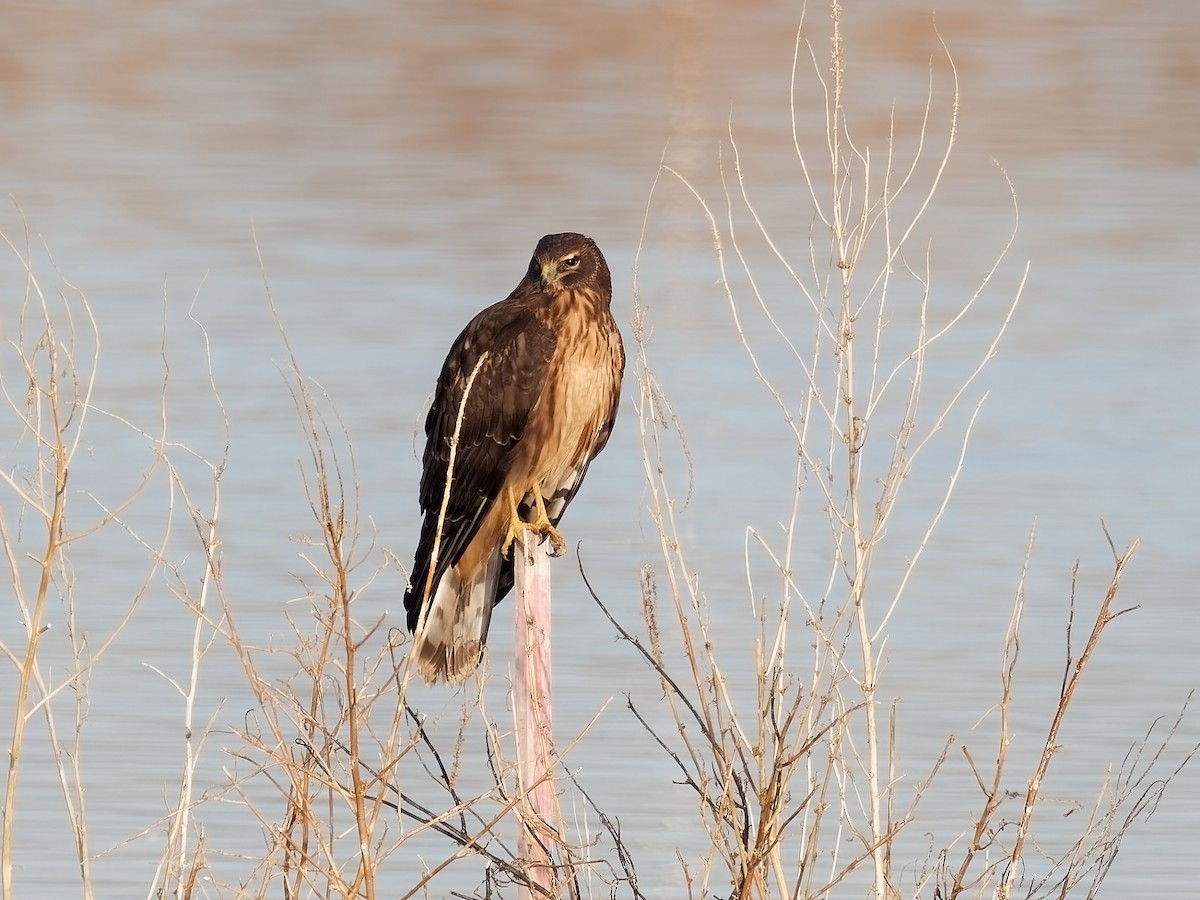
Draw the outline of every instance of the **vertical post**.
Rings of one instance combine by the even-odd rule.
[[[550,849],[557,840],[557,799],[550,776],[553,763],[551,684],[551,593],[550,558],[535,533],[527,529],[522,534],[521,551],[515,565],[516,617],[514,704],[517,734],[518,786],[524,798],[520,806],[520,831],[517,854],[526,862],[530,887],[521,887],[518,897],[522,900],[533,897],[557,897]]]

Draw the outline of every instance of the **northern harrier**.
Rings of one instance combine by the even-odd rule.
[[[620,334],[610,311],[612,277],[599,247],[587,236],[568,233],[544,236],[538,243],[524,277],[508,298],[481,311],[456,338],[443,365],[425,427],[427,437],[419,499],[424,518],[405,602],[409,629],[415,634],[412,653],[425,680],[460,682],[477,669],[486,639],[492,609],[514,584],[513,543],[526,527],[551,541],[554,555],[561,555],[566,545],[555,527],[580,486],[589,465],[608,440],[617,410],[625,358]]]

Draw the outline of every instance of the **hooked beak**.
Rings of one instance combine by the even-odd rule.
[[[542,290],[549,292],[557,289],[558,283],[557,263],[553,261],[548,261],[542,265],[539,281],[539,285]]]

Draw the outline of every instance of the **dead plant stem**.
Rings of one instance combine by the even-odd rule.
[[[833,46],[831,60],[833,94],[829,135],[832,170],[832,220],[840,283],[838,335],[840,396],[844,409],[844,429],[842,437],[846,449],[847,501],[845,520],[853,546],[853,567],[849,574],[851,596],[861,650],[862,676],[859,684],[865,703],[866,740],[865,775],[869,796],[869,840],[874,866],[874,892],[877,900],[888,898],[887,860],[882,812],[880,765],[880,737],[877,716],[874,646],[866,606],[866,585],[874,536],[864,530],[865,513],[861,488],[861,453],[865,436],[865,424],[858,415],[855,346],[856,312],[850,285],[858,252],[851,245],[861,239],[862,229],[851,228],[852,207],[844,187],[849,176],[843,161],[842,136],[844,125],[843,99],[845,63],[840,4],[832,4]]]
[[[1135,540],[1121,555],[1115,555],[1114,568],[1104,598],[1096,615],[1087,641],[1079,657],[1071,668],[1060,693],[1060,698],[1050,725],[1036,769],[1027,786],[1023,812],[1019,821],[1005,872],[996,894],[997,900],[1009,900],[1021,868],[1020,863],[1030,831],[1033,816],[1050,763],[1059,750],[1058,736],[1068,708],[1104,630],[1111,621],[1130,610],[1126,609],[1113,613],[1111,609],[1118,592],[1122,574],[1136,551],[1138,544]]]
[[[47,545],[40,561],[41,571],[35,602],[24,623],[27,640],[25,656],[20,669],[16,696],[13,711],[13,729],[3,809],[2,854],[2,881],[4,898],[12,898],[12,853],[18,779],[26,726],[28,721],[30,688],[38,663],[38,653],[54,568],[60,551],[67,479],[67,455],[59,406],[58,359],[56,339],[52,328],[48,325],[43,339],[47,354],[48,385],[39,389],[48,403],[53,431],[51,439],[40,433],[37,438],[50,445],[54,466],[54,500],[47,523]]]

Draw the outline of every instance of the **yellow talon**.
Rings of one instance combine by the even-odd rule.
[[[540,490],[533,490],[534,504],[534,519],[530,523],[521,519],[515,494],[509,488],[507,499],[510,511],[509,524],[502,547],[502,555],[506,555],[514,542],[522,540],[524,532],[528,530],[537,535],[539,539],[549,539],[551,543],[550,555],[556,558],[564,554],[566,547],[566,543],[549,519]]]

